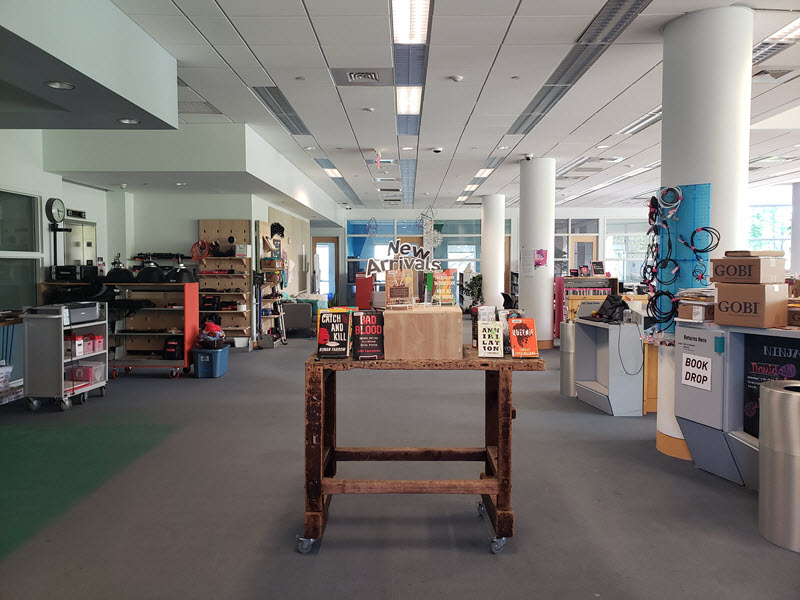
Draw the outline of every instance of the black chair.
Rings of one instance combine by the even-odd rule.
[[[503,292],[501,294],[503,298],[503,309],[512,309],[516,308],[516,301],[508,294]]]

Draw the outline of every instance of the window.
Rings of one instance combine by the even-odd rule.
[[[554,258],[553,256],[554,273],[556,277],[569,275],[569,268],[577,268],[583,265],[588,265],[598,256],[599,219],[567,219],[555,219]]]
[[[607,219],[605,231],[605,269],[621,281],[628,283],[639,283],[642,278],[641,271],[646,252],[648,241],[647,232],[649,225],[646,219]]]
[[[0,310],[18,310],[24,306],[36,304],[37,292],[38,272],[41,262],[40,242],[38,232],[38,220],[39,206],[38,199],[34,197],[0,191]]]
[[[747,223],[748,248],[754,250],[784,250],[787,270],[790,266],[792,214],[792,185],[777,185],[751,189],[748,194]]]

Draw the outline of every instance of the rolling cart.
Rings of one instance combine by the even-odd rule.
[[[101,396],[105,395],[108,374],[107,329],[107,303],[100,303],[99,318],[91,321],[71,324],[70,319],[65,316],[61,306],[36,307],[37,312],[23,314],[25,344],[24,381],[24,396],[28,398],[28,408],[33,411],[40,409],[42,399],[49,399],[52,404],[58,404],[62,411],[68,411],[75,401],[85,405],[90,391],[99,390]],[[94,339],[90,351],[84,351],[83,338],[98,338],[100,347],[96,349]],[[68,337],[82,338],[81,342],[64,340]]]

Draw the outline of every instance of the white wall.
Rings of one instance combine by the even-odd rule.
[[[252,212],[251,195],[247,194],[232,195],[179,193],[169,194],[147,194],[137,193],[134,199],[134,253],[145,252],[165,252],[189,254],[192,245],[198,241],[198,219],[251,219]]]

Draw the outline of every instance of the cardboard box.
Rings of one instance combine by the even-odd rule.
[[[714,304],[711,302],[704,303],[698,302],[691,302],[681,301],[678,311],[678,318],[697,322],[712,321],[714,320]]]
[[[723,283],[717,285],[718,294],[714,322],[717,324],[759,328],[784,327],[788,322],[788,286],[784,284],[737,284]]]
[[[458,306],[417,306],[407,309],[388,309],[384,312],[385,360],[401,359],[408,360],[431,359],[459,359],[463,357],[462,311]]]
[[[252,246],[249,244],[235,244],[235,257],[250,257],[252,253]]]
[[[720,259],[711,259],[711,274],[710,281],[720,283],[762,284],[773,283],[781,283],[785,281],[785,259],[774,257],[729,257]]]
[[[788,311],[788,325],[793,326],[800,327],[800,308],[792,308],[790,307]]]

